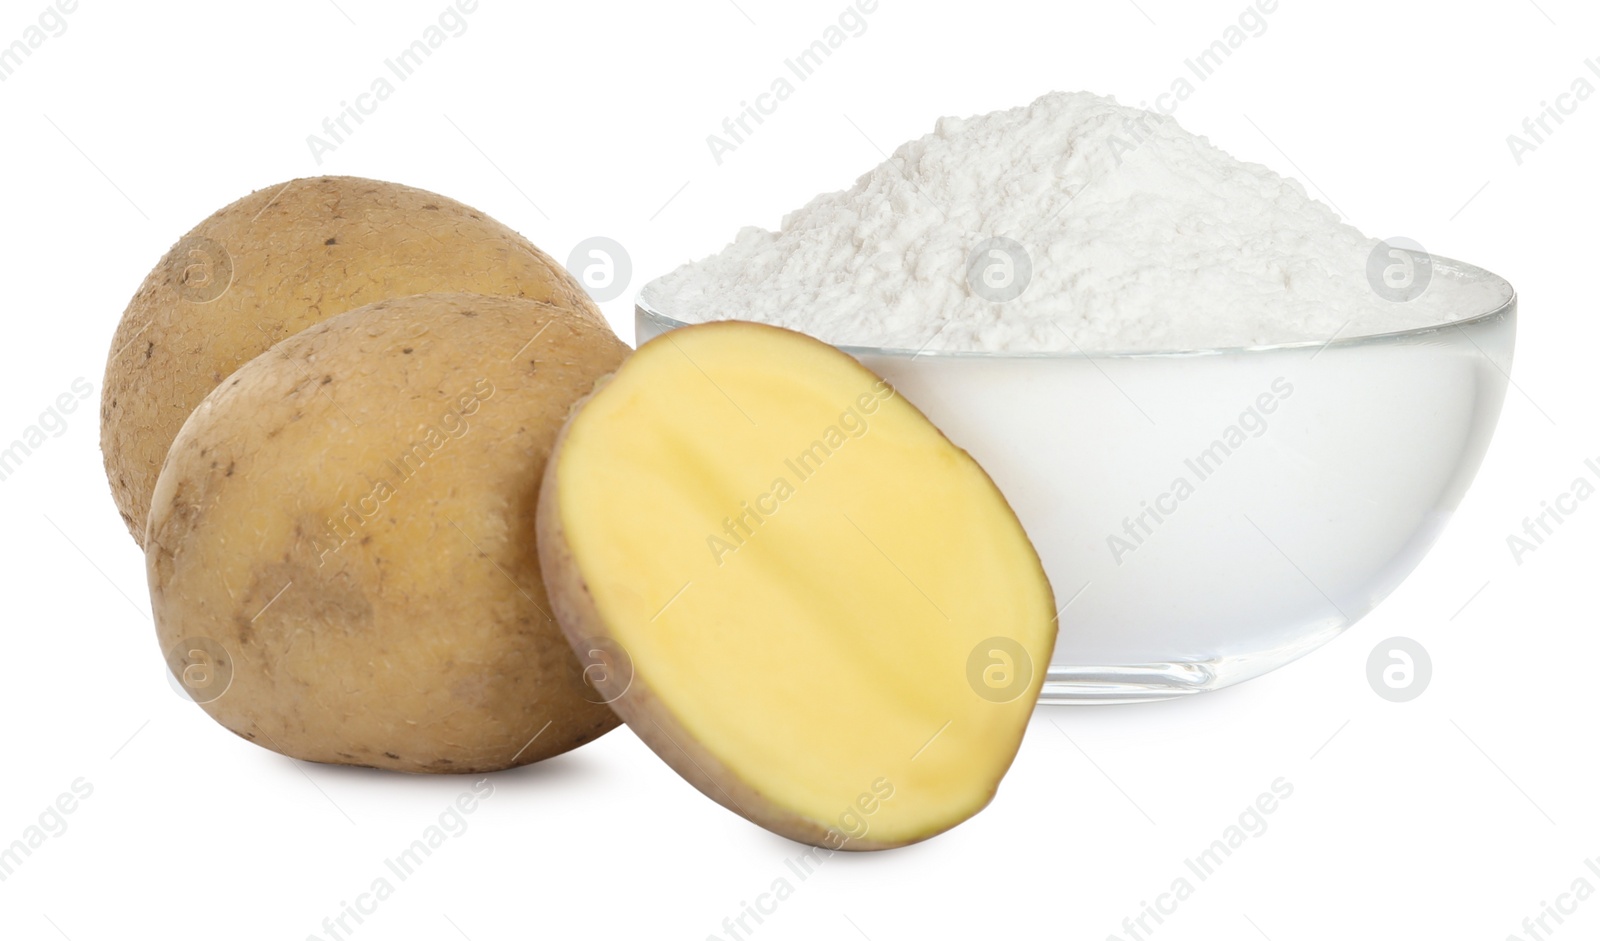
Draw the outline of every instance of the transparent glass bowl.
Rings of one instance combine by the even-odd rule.
[[[1514,346],[1516,298],[1511,286],[1492,272],[1434,257],[1434,278],[1485,279],[1502,289],[1503,303],[1439,326],[1320,342],[1174,353],[974,353],[841,347],[890,381],[986,469],[1011,503],[1035,544],[1062,608],[1058,642],[1041,698],[1045,702],[1143,701],[1218,689],[1270,671],[1330,640],[1378,604],[1413,570],[1457,506],[1482,461],[1503,403]],[[635,314],[639,344],[683,324],[640,300]]]

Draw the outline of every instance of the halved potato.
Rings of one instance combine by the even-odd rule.
[[[837,849],[882,849],[926,839],[968,818],[987,804],[1017,751],[1057,635],[1052,593],[1032,545],[1004,498],[981,468],[881,378],[833,347],[786,329],[725,321],[679,329],[645,344],[569,419],[547,468],[538,517],[541,565],[557,618],[582,659],[605,665],[595,675],[612,706],[653,750],[705,794],[760,825],[796,840]]]

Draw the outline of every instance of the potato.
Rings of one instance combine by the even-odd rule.
[[[465,294],[432,294],[378,302],[313,325],[245,364],[203,401],[178,433],[156,486],[146,539],[147,569],[158,637],[174,671],[217,722],[251,741],[295,758],[418,772],[485,772],[537,761],[593,740],[619,723],[592,688],[552,618],[539,570],[533,525],[543,465],[572,403],[621,363],[628,349],[605,327],[580,311],[530,300]]]
[[[279,341],[329,317],[378,300],[427,292],[459,291],[524,297],[559,304],[605,322],[579,284],[557,263],[512,230],[469,207],[434,193],[396,184],[350,177],[299,179],[262,189],[224,208],[196,226],[163,257],[130,302],[113,339],[102,392],[102,452],[115,503],[135,541],[142,540],[152,491],[165,454],[180,426],[205,395],[246,362]]]
[[[846,354],[798,333],[753,323],[721,322],[676,329],[644,345],[574,412],[548,464],[538,514],[540,560],[556,616],[575,649],[602,656],[595,684],[643,741],[703,793],[753,822],[795,840],[833,849],[868,850],[906,845],[944,831],[983,809],[1015,756],[1057,638],[1052,592],[1032,545],[1004,498],[982,469],[889,385]]]

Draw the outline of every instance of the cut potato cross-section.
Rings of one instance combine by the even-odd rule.
[[[557,619],[611,705],[658,755],[708,796],[766,828],[796,840],[833,849],[883,849],[926,839],[972,816],[987,804],[1020,745],[1056,637],[1052,593],[1032,545],[1004,498],[982,469],[888,384],[849,356],[803,334],[753,323],[720,322],[682,328],[645,344],[569,419],[547,468],[538,515],[539,554]]]

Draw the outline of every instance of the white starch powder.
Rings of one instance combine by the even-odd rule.
[[[822,195],[784,219],[778,232],[746,227],[722,253],[682,267],[644,287],[644,303],[680,321],[745,319],[791,327],[837,345],[959,351],[1154,351],[1244,347],[1382,333],[1441,323],[1492,310],[1509,297],[1498,279],[1475,279],[1423,255],[1392,255],[1290,181],[1262,166],[1237,160],[1168,118],[1087,93],[1051,93],[1028,106],[967,119],[941,118],[932,134],[903,145],[848,190]]]

